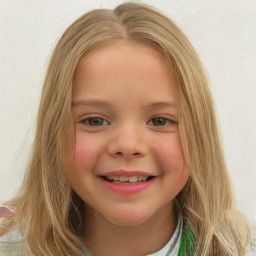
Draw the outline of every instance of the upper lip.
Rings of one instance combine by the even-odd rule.
[[[144,171],[136,170],[117,170],[115,171],[110,171],[103,174],[98,175],[101,176],[124,176],[128,177],[135,176],[156,176]]]

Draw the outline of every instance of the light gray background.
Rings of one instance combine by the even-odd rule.
[[[256,47],[256,0],[217,0],[213,1],[197,0],[146,0],[141,2],[152,5],[161,10],[176,22],[189,38],[199,54],[207,72],[215,100],[221,134],[228,167],[233,183],[238,207],[248,218],[255,227],[256,225],[256,97]],[[34,133],[36,117],[44,75],[51,51],[64,30],[76,19],[87,11],[96,8],[112,8],[125,1],[111,0],[38,0],[0,0],[0,201],[5,200],[12,196],[22,181]]]

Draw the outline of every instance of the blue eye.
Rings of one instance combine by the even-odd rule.
[[[95,126],[93,127],[102,126],[109,125],[111,124],[107,121],[101,118],[87,118],[80,121],[83,123],[84,123],[89,126]]]
[[[155,118],[154,118],[150,120],[147,124],[153,126],[166,126],[166,125],[175,123],[175,121],[165,118],[159,117]]]

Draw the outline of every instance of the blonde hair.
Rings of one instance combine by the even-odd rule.
[[[53,53],[45,80],[38,117],[36,134],[30,164],[23,183],[17,196],[7,203],[16,210],[14,216],[3,221],[1,225],[0,236],[10,230],[15,229],[19,230],[24,238],[20,250],[26,255],[45,255],[50,256],[67,255],[77,255],[82,254],[78,247],[80,241],[84,215],[83,203],[68,185],[63,168],[62,156],[65,149],[73,146],[65,137],[73,131],[71,110],[72,80],[76,67],[81,57],[96,48],[120,40],[131,41],[150,46],[162,53],[177,78],[180,104],[179,109],[179,129],[184,152],[191,172],[189,181],[177,197],[186,223],[190,226],[196,238],[196,255],[222,256],[235,255],[243,256],[249,237],[249,230],[246,219],[235,209],[234,198],[226,168],[217,128],[212,99],[201,63],[195,51],[185,36],[175,24],[159,12],[145,5],[132,3],[128,3],[119,6],[113,10],[94,10],[84,15],[68,28],[59,41]]]

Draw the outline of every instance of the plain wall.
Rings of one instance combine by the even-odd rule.
[[[141,2],[157,7],[172,19],[186,34],[196,49],[206,69],[215,101],[221,134],[228,167],[233,184],[238,207],[248,218],[255,227],[256,225],[256,105],[256,77],[255,73],[256,59],[256,0],[217,0],[213,1],[197,0],[146,0]],[[30,0],[0,0],[0,108],[0,200],[5,200],[14,194],[21,183],[25,170],[34,133],[36,116],[39,103],[43,80],[51,52],[62,33],[72,22],[87,11],[97,8],[113,8],[125,1],[111,0],[96,0],[92,1],[80,0],[42,0],[38,1]]]

